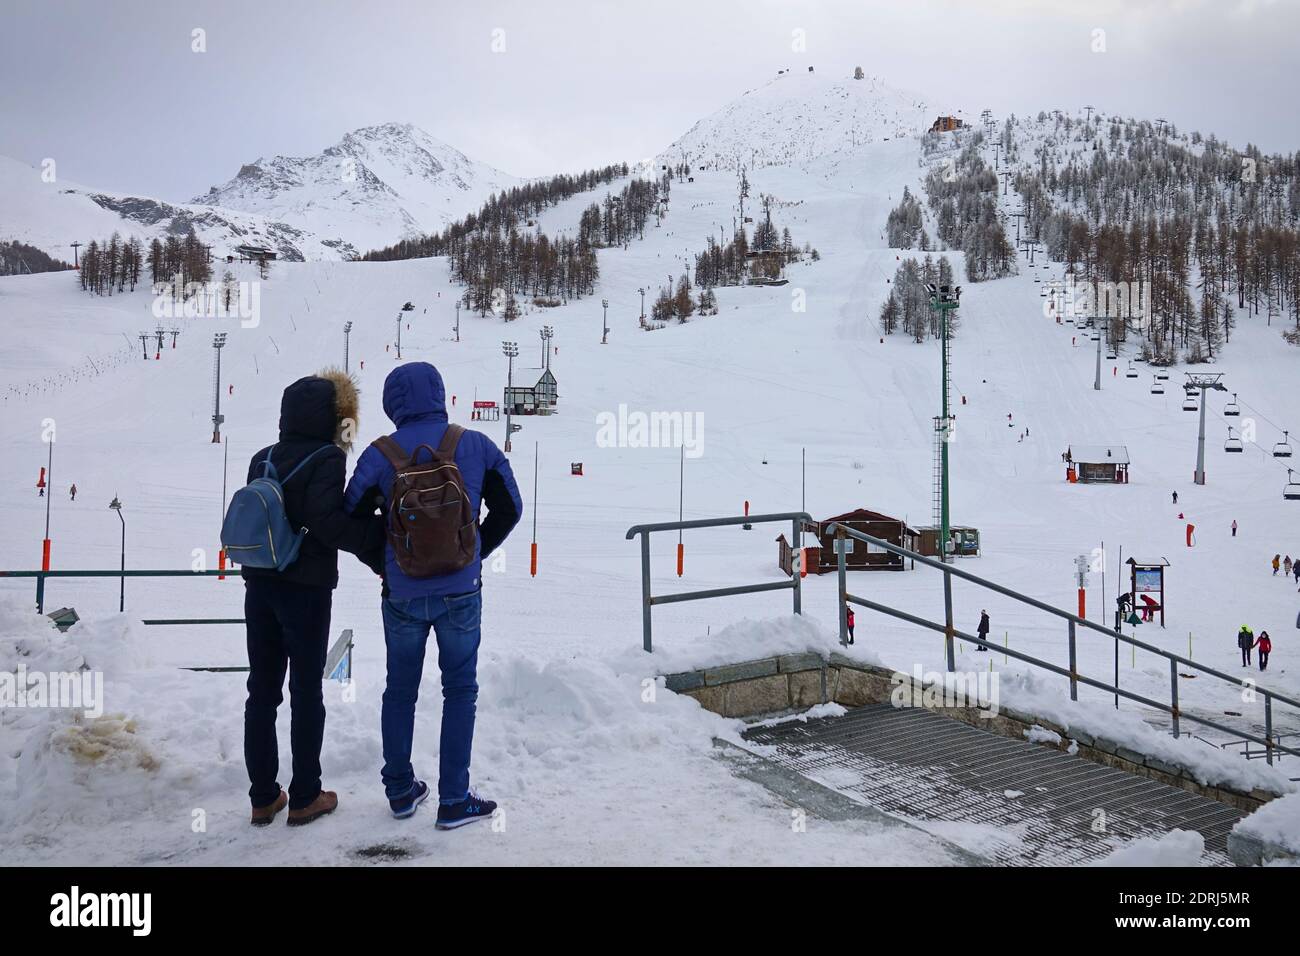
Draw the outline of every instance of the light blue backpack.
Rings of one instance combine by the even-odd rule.
[[[281,481],[271,460],[274,445],[262,463],[263,473],[233,494],[224,519],[220,538],[228,558],[234,563],[242,566],[283,571],[296,560],[306,530],[295,530],[288,519],[284,504],[283,486],[318,453],[334,446],[327,444],[310,453]]]

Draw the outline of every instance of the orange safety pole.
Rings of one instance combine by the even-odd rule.
[[[1078,617],[1086,619],[1086,592],[1084,588],[1078,588]]]
[[[684,567],[684,545],[680,541],[677,546],[677,576],[682,578]]]
[[[226,566],[226,553],[222,547],[218,554],[218,566],[219,570],[224,571]],[[218,576],[218,580],[225,580],[224,574]]]
[[[531,576],[535,577],[537,573],[537,544],[534,540],[531,545],[530,572]]]
[[[42,570],[46,571],[50,570],[51,542],[50,538],[43,539],[42,560]]]

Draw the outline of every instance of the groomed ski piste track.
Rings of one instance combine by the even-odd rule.
[[[487,566],[473,785],[504,808],[494,825],[439,835],[426,818],[390,820],[379,781],[384,654],[377,579],[344,554],[331,632],[355,631],[354,701],[329,682],[323,782],[340,793],[340,811],[304,831],[249,828],[242,750],[243,675],[180,669],[246,663],[240,626],[142,627],[142,617],[241,617],[239,579],[128,579],[125,615],[117,615],[117,579],[49,582],[46,610],[72,604],[84,620],[62,637],[34,615],[31,580],[0,580],[0,659],[8,669],[99,668],[106,676],[105,717],[79,721],[66,711],[11,710],[0,715],[0,849],[9,864],[332,864],[381,860],[433,864],[957,864],[987,845],[987,827],[953,822],[938,834],[879,820],[810,820],[792,828],[790,804],[717,758],[714,739],[740,742],[743,723],[713,715],[652,679],[694,665],[836,646],[835,576],[807,578],[800,621],[782,591],[657,608],[654,655],[642,652],[638,549],[623,534],[633,524],[677,518],[679,449],[599,445],[597,415],[626,409],[702,415],[702,455],[685,459],[685,518],[800,509],[800,449],[807,449],[807,509],[819,518],[862,507],[930,524],[933,417],[938,412],[939,344],[880,334],[878,312],[902,252],[884,248],[883,221],[907,184],[920,195],[916,139],[871,144],[820,165],[753,169],[751,189],[790,202],[775,218],[822,257],[790,266],[788,287],[719,288],[720,313],[650,332],[638,329],[639,294],[678,276],[734,213],[735,176],[706,170],[673,185],[669,216],[626,249],[602,250],[596,294],[507,323],[462,310],[460,343],[452,336],[456,295],[444,261],[275,263],[261,286],[260,323],[183,319],[177,349],[5,401],[0,566],[38,568],[46,504],[36,493],[46,419],[56,423],[51,530],[54,568],[117,568],[120,530],[110,499],[122,500],[128,568],[191,568],[197,549],[215,566],[222,504],[222,447],[211,443],[212,332],[227,331],[221,394],[231,487],[242,480],[250,454],[274,440],[281,389],[294,379],[342,361],[344,321],[352,321],[351,364],[362,384],[359,448],[389,428],[379,405],[400,306],[415,303],[402,332],[402,360],[436,363],[457,400],[451,418],[503,442],[505,422],[470,422],[473,399],[500,399],[507,372],[501,341],[517,340],[516,384],[538,375],[541,325],[553,325],[559,414],[521,419],[511,459],[528,511],[498,560]],[[1106,545],[1107,600],[1094,573],[1088,607],[1095,621],[1112,612],[1120,557],[1168,558],[1166,627],[1141,626],[1141,639],[1196,659],[1297,695],[1297,587],[1269,570],[1273,553],[1300,555],[1300,503],[1282,501],[1286,472],[1270,455],[1275,423],[1300,433],[1300,357],[1261,316],[1243,316],[1214,367],[1259,429],[1244,455],[1223,455],[1222,396],[1212,396],[1207,485],[1194,486],[1196,418],[1182,411],[1177,367],[1164,396],[1150,395],[1151,373],[1126,380],[1128,353],[1104,363],[1102,391],[1093,391],[1093,343],[1045,315],[1039,287],[1023,264],[1019,276],[965,287],[952,357],[958,432],[951,448],[953,522],[980,528],[984,554],[963,567],[1066,609],[1075,606],[1074,558]],[[5,384],[37,381],[118,351],[155,326],[149,290],[99,299],[81,293],[69,273],[9,278],[0,283]],[[1288,790],[1297,765],[1269,768],[1188,736],[1174,742],[1159,716],[1084,687],[1070,706],[1065,682],[961,644],[957,668],[999,671],[1003,700],[1104,724],[1129,740],[1176,748],[1211,780]],[[683,580],[667,535],[653,541],[654,592],[777,580],[775,526],[686,532]],[[1065,665],[1065,626],[956,581],[957,626],[969,630],[987,607],[997,642]],[[855,654],[902,670],[943,671],[942,637],[859,610]],[[922,570],[854,576],[853,590],[933,619],[943,615],[939,575]],[[1080,444],[1126,444],[1134,461],[1129,485],[1067,485],[1060,453]],[[1183,707],[1261,731],[1262,709],[1222,682],[1186,680]],[[427,667],[416,729],[416,772],[434,776],[440,712],[437,671]],[[1168,694],[1168,663],[1123,649],[1121,684],[1160,700]],[[1242,669],[1234,637],[1241,623],[1274,636],[1268,673]],[[1108,680],[1114,643],[1081,633],[1080,670]],[[581,209],[604,192],[577,196],[540,216],[548,235],[574,229]],[[1186,840],[1151,853],[1166,862],[1207,862]],[[535,491],[539,570],[528,574]],[[282,768],[288,770],[288,701],[281,710]],[[610,344],[601,345],[601,297],[609,298]],[[256,280],[255,266],[234,266],[238,280]],[[1184,543],[1185,523],[1196,524],[1195,548]],[[1300,729],[1280,710],[1279,732]]]

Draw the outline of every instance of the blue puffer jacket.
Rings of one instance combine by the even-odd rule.
[[[477,590],[481,585],[481,561],[500,545],[523,515],[523,505],[509,462],[493,442],[482,433],[466,429],[454,454],[475,514],[486,504],[488,516],[480,522],[478,552],[472,564],[452,574],[422,579],[410,579],[398,568],[392,548],[386,545],[383,564],[386,590],[394,600],[463,594]],[[422,361],[397,366],[386,378],[383,393],[383,410],[398,428],[391,436],[408,453],[422,443],[437,448],[448,424],[443,379],[435,367]],[[349,513],[366,514],[385,505],[395,472],[383,453],[371,445],[361,455],[346,490],[344,506]]]

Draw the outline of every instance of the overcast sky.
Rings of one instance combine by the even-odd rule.
[[[1105,111],[1169,121],[1276,152],[1300,150],[1296,43],[1300,35],[1300,0],[852,0],[802,3],[771,0],[524,0],[520,2],[413,0],[3,0],[0,15],[0,153],[34,164],[54,157],[60,178],[110,190],[186,200],[233,176],[242,164],[263,155],[313,155],[356,127],[390,121],[412,122],[473,157],[516,175],[534,176],[651,156],[707,114],[786,67],[849,72],[857,65],[950,110],[1020,112],[1094,105]],[[806,53],[791,50],[794,30],[804,30]],[[195,29],[203,29],[207,52],[193,52]]]

